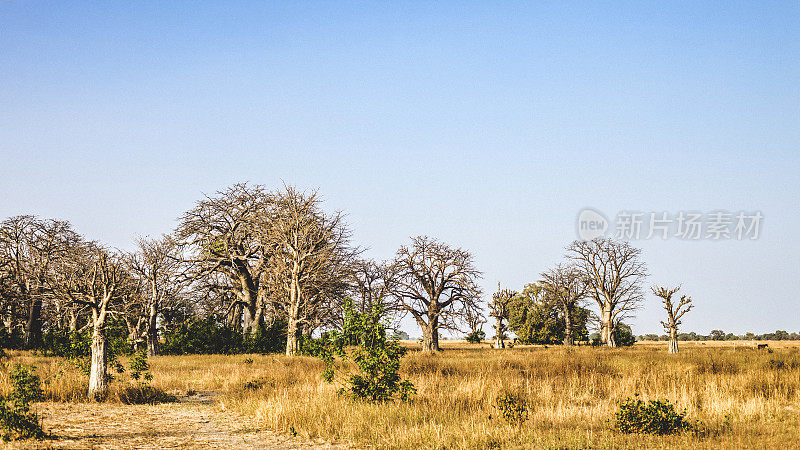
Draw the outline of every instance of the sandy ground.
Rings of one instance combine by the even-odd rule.
[[[43,422],[43,428],[54,436],[41,442],[24,441],[9,444],[9,448],[83,448],[100,449],[135,448],[150,449],[173,448],[209,448],[226,449],[237,448],[280,449],[345,448],[320,442],[311,442],[249,427],[245,421],[231,412],[222,411],[213,399],[213,393],[200,393],[194,396],[181,398],[178,403],[155,405],[135,405],[80,403],[38,403],[35,407]]]

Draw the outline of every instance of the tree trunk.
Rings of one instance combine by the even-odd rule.
[[[41,339],[41,319],[42,301],[39,299],[32,299],[29,311],[29,315],[25,330],[25,347],[29,349],[37,347],[40,343]]]
[[[502,324],[502,319],[498,318],[496,323],[495,330],[495,349],[505,349],[504,338],[504,328]]]
[[[147,333],[147,348],[148,356],[155,356],[159,354],[159,346],[157,324],[158,312],[154,304],[151,304],[149,312],[146,335]]]
[[[89,385],[88,393],[90,398],[100,399],[105,396],[107,389],[107,378],[106,374],[107,370],[106,339],[104,332],[103,325],[95,324],[92,338],[91,349],[91,361]]]
[[[670,329],[670,337],[669,344],[668,353],[673,354],[678,353],[678,351],[677,330],[675,328],[671,328],[673,329]]]
[[[302,333],[302,328],[297,320],[292,318],[289,318],[287,326],[287,333],[286,356],[292,356],[300,354],[300,345]]]
[[[563,345],[570,346],[574,345],[574,341],[571,316],[569,309],[567,308],[564,312],[565,327]]]
[[[604,345],[610,347],[616,347],[613,335],[613,330],[612,313],[608,305],[604,305],[603,310],[601,314],[601,340]]]
[[[423,336],[422,351],[424,353],[429,353],[438,352],[440,349],[438,339],[438,331],[437,324],[438,320],[432,318],[429,323],[423,326],[422,327]]]
[[[77,324],[78,322],[78,315],[73,311],[71,311],[69,315],[69,331],[72,333],[76,332],[78,328]]]

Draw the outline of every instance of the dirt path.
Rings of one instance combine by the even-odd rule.
[[[344,448],[323,443],[305,441],[250,427],[233,413],[223,411],[213,402],[211,393],[201,393],[192,397],[183,398],[177,403],[157,405],[135,405],[76,403],[40,403],[36,407],[43,421],[44,428],[55,436],[37,444],[29,441],[14,444],[11,448],[153,448],[268,448],[291,449],[326,448]]]

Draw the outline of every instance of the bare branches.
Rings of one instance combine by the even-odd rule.
[[[633,312],[643,300],[642,285],[647,275],[647,269],[645,263],[641,261],[641,250],[631,246],[627,242],[617,241],[605,238],[599,238],[591,241],[576,241],[567,247],[567,256],[581,272],[590,296],[595,299],[601,310],[601,338],[606,345],[615,346],[613,335],[614,326]]]
[[[667,313],[667,321],[660,321],[665,330],[670,336],[670,340],[669,353],[678,353],[677,337],[678,327],[681,323],[681,317],[691,310],[694,306],[691,297],[683,295],[677,303],[673,302],[672,298],[681,288],[681,286],[670,288],[659,286],[653,286],[651,290],[655,296],[661,298],[663,306]]]
[[[269,216],[261,219],[258,238],[262,242],[269,259],[265,279],[270,287],[270,299],[274,307],[285,314],[288,321],[287,354],[296,354],[299,350],[299,337],[305,327],[308,331],[334,319],[337,304],[347,295],[352,267],[359,250],[350,246],[350,232],[345,223],[341,213],[325,214],[321,208],[321,200],[316,191],[304,193],[291,186],[287,186],[273,195],[273,204]]]
[[[396,255],[392,267],[393,280],[392,293],[400,308],[413,316],[423,330],[423,351],[438,351],[438,329],[458,329],[458,324],[464,320],[465,306],[475,305],[479,300],[481,291],[476,282],[481,276],[481,272],[475,268],[472,255],[464,249],[454,249],[434,239],[424,236],[412,238],[412,246],[401,246]]]

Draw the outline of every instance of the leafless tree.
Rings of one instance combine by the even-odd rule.
[[[336,305],[346,297],[353,263],[358,253],[349,243],[350,233],[340,213],[326,214],[321,209],[321,199],[316,191],[305,193],[291,186],[286,186],[274,194],[272,213],[263,225],[260,237],[269,256],[269,282],[274,308],[285,315],[287,322],[287,338],[286,355],[294,355],[300,352],[300,339],[304,331],[309,334],[317,327],[333,321]]]
[[[136,321],[133,329],[137,339],[144,334],[146,339],[148,356],[159,355],[158,320],[163,308],[180,299],[183,283],[180,279],[182,258],[172,238],[166,235],[160,238],[140,238],[136,240],[137,247],[136,251],[126,255],[126,263],[129,270],[139,283],[140,294],[142,304],[138,311],[139,315],[134,320],[128,319],[130,323]]]
[[[565,327],[564,332],[564,339],[563,343],[567,346],[574,345],[574,327],[576,321],[574,315],[578,308],[582,307],[587,294],[587,287],[581,272],[576,266],[572,265],[558,264],[556,267],[547,271],[542,274],[543,285],[548,297],[554,301],[562,313]]]
[[[479,332],[482,332],[483,325],[487,322],[484,312],[482,304],[476,302],[476,303],[470,305],[463,310],[463,316],[470,333],[477,336]]]
[[[633,247],[629,243],[605,238],[599,238],[589,241],[576,241],[567,247],[567,256],[581,272],[589,294],[597,303],[600,309],[601,339],[604,345],[615,347],[613,332],[615,325],[634,311],[643,300],[642,284],[647,276],[647,269],[645,263],[641,261],[641,250]]]
[[[24,339],[26,348],[32,348],[38,345],[41,339],[42,331],[43,308],[46,300],[51,297],[48,280],[53,274],[53,267],[70,252],[72,247],[80,240],[80,236],[74,232],[68,222],[57,220],[42,220],[29,215],[11,217],[0,224],[0,252],[4,261],[4,273],[18,306],[6,305],[10,311],[26,310],[26,318],[24,328]],[[7,323],[13,327],[13,313]]]
[[[261,241],[271,214],[272,199],[262,186],[249,186],[245,183],[240,183],[197,202],[196,206],[184,214],[176,232],[177,245],[189,253],[184,261],[189,264],[188,272],[192,280],[202,280],[206,283],[219,280],[223,282],[212,288],[218,291],[229,289],[234,294],[230,308],[240,307],[241,316],[234,320],[238,327],[241,321],[242,330],[256,333],[263,318],[269,294],[264,279],[267,274],[269,261]],[[223,275],[222,280],[214,275]]]
[[[682,295],[677,304],[673,303],[672,296],[680,290],[681,286],[670,288],[657,286],[653,286],[652,289],[653,294],[661,298],[664,307],[667,313],[667,321],[660,321],[665,331],[669,333],[669,342],[668,353],[678,353],[678,342],[677,337],[678,331],[678,327],[681,323],[681,317],[693,308],[691,296]]]
[[[508,328],[507,323],[509,319],[509,306],[511,301],[518,293],[508,289],[501,289],[499,282],[498,289],[492,296],[492,301],[489,305],[490,310],[490,314],[495,320],[495,349],[504,349],[505,345],[504,340],[508,338],[507,334]]]
[[[454,249],[445,244],[426,236],[412,238],[411,246],[401,246],[396,255],[392,264],[393,282],[392,293],[400,308],[413,316],[422,330],[423,336],[422,352],[434,352],[440,350],[438,339],[440,329],[458,330],[458,324],[465,320],[465,308],[478,304],[481,292],[476,282],[482,275],[475,267],[472,255],[467,251],[459,248]]]
[[[115,313],[117,307],[125,296],[130,294],[131,280],[125,271],[121,256],[91,243],[85,243],[70,254],[69,260],[60,265],[59,272],[55,278],[52,287],[54,294],[75,304],[87,307],[91,312],[91,321],[93,329],[91,348],[91,360],[89,386],[89,396],[96,398],[103,397],[107,390],[107,358],[105,329],[108,316]]]

